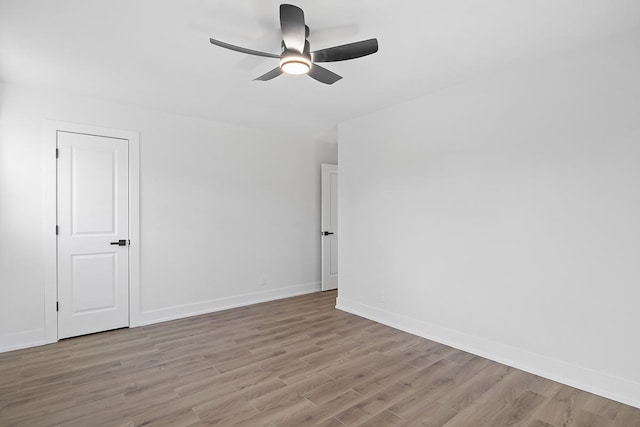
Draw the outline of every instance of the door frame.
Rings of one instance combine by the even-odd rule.
[[[44,193],[43,208],[44,212],[43,231],[43,239],[45,270],[44,291],[45,339],[47,343],[58,341],[58,327],[56,306],[57,298],[57,239],[56,235],[57,215],[57,162],[56,158],[57,138],[57,132],[60,131],[126,139],[129,141],[128,148],[129,161],[128,170],[129,178],[128,182],[129,198],[129,238],[131,242],[129,247],[129,327],[140,326],[140,192],[139,187],[140,177],[139,132],[100,127],[54,120],[45,120],[43,128],[44,157],[43,162],[43,183]]]

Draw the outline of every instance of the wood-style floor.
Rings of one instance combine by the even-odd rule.
[[[48,426],[55,425],[96,426],[154,425],[327,426],[507,426],[518,425],[534,427],[587,426],[629,427],[640,426],[639,410],[372,322],[334,309],[335,292],[303,296],[138,328],[113,331],[61,341],[52,345],[0,354],[0,425]]]

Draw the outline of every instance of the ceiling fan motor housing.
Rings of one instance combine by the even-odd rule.
[[[304,51],[301,53],[295,50],[285,48],[284,41],[282,42],[282,49],[283,49],[279,65],[283,72],[294,75],[305,74],[312,68],[313,64],[310,52],[310,45],[307,39],[305,42]],[[309,30],[306,26],[306,34],[308,37]]]

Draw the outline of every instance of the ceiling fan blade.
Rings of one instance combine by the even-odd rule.
[[[282,71],[280,67],[277,67],[272,70],[266,73],[265,74],[254,79],[255,82],[257,80],[262,81],[267,81],[277,77],[282,74]]]
[[[281,29],[284,43],[287,49],[294,50],[300,53],[304,51],[306,36],[306,32],[304,16],[304,12],[299,7],[288,4],[280,4],[280,13]]]
[[[338,46],[320,50],[311,53],[314,62],[333,62],[353,59],[369,55],[378,52],[378,42],[376,38],[366,40]]]
[[[333,72],[318,65],[314,64],[308,73],[308,75],[311,77],[320,82],[330,85],[343,78],[342,77]]]
[[[243,53],[259,56],[275,58],[280,58],[280,55],[273,54],[254,50],[241,47],[210,38],[210,43],[228,49]]]

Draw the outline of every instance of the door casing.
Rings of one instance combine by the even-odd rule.
[[[43,243],[45,267],[45,339],[47,343],[58,341],[57,314],[56,310],[57,294],[57,241],[56,236],[57,214],[57,193],[56,174],[57,162],[56,158],[57,132],[61,131],[126,139],[129,141],[129,236],[131,243],[129,249],[129,317],[130,327],[140,326],[140,241],[139,237],[140,223],[140,202],[139,179],[140,171],[139,136],[138,132],[100,127],[46,119],[43,127],[44,159],[43,178],[44,200]]]

